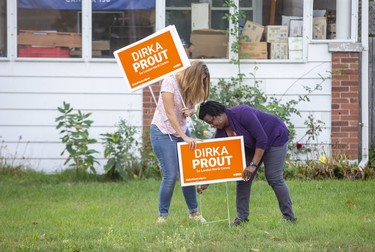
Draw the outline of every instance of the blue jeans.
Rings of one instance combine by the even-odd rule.
[[[166,216],[169,214],[169,210],[174,189],[176,182],[179,177],[179,166],[177,150],[177,142],[183,142],[183,139],[180,137],[176,137],[172,135],[164,134],[160,131],[156,125],[151,124],[150,130],[150,134],[151,142],[153,150],[156,155],[159,162],[162,172],[162,180],[159,192],[159,216]],[[196,186],[186,186],[181,188],[190,214],[198,211],[198,205],[196,195]],[[189,137],[190,135],[188,129],[186,133]]]
[[[287,142],[285,145],[278,147],[272,147],[264,153],[262,160],[265,170],[265,176],[268,183],[272,188],[278,201],[280,210],[283,216],[283,218],[289,220],[294,219],[294,214],[292,208],[292,202],[290,197],[288,188],[283,178],[283,171],[287,149]],[[249,207],[251,190],[252,180],[251,178],[250,181],[237,181],[236,200],[237,213],[239,218],[248,218],[249,214]],[[253,153],[246,153],[246,163],[248,164],[252,159]],[[253,176],[254,177],[259,168],[258,166],[257,170]]]

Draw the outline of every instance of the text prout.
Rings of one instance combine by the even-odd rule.
[[[156,64],[168,59],[167,50],[162,47],[157,41],[156,43],[143,48],[135,52],[132,52],[132,56],[134,63],[132,64],[135,72],[138,72],[139,70],[143,70],[153,66]]]
[[[230,166],[232,157],[228,152],[225,146],[222,147],[218,147],[199,149],[194,149],[195,159],[192,160],[192,163],[193,169],[200,168],[217,167]]]

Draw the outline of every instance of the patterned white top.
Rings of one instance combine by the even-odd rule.
[[[181,96],[180,95],[180,91],[177,79],[176,79],[175,75],[171,75],[163,79],[161,86],[159,98],[153,118],[151,123],[157,126],[163,134],[170,134],[179,137],[179,136],[170,123],[166,114],[161,93],[166,92],[174,94],[174,111],[177,118],[180,126],[185,133],[187,128],[187,124],[186,119],[181,111],[184,107]]]

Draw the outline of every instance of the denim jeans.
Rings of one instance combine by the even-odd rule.
[[[179,177],[179,166],[177,150],[177,142],[183,142],[183,139],[172,135],[164,134],[159,130],[157,126],[152,124],[150,128],[150,135],[152,147],[154,152],[157,157],[160,166],[162,171],[162,180],[159,192],[159,216],[166,216],[169,214],[169,210],[174,189],[176,182]],[[198,205],[196,195],[196,186],[186,186],[181,188],[190,214],[198,211]],[[190,136],[189,130],[185,133]]]
[[[287,149],[287,142],[285,145],[278,147],[272,147],[264,153],[262,160],[265,170],[265,176],[268,183],[272,188],[278,201],[280,210],[283,216],[283,218],[289,220],[294,219],[294,214],[292,210],[292,201],[291,201],[288,188],[283,178],[283,171]],[[249,181],[237,181],[236,200],[236,204],[238,216],[240,218],[248,218],[249,214],[249,209],[250,197],[251,191],[252,179]],[[246,153],[246,163],[248,164],[252,159],[253,153]]]

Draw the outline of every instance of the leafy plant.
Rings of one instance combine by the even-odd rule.
[[[104,157],[109,159],[104,166],[105,173],[112,178],[115,179],[120,177],[126,180],[133,177],[134,179],[140,175],[135,168],[139,167],[139,157],[135,156],[138,151],[139,143],[136,139],[135,136],[137,132],[137,128],[134,126],[129,126],[125,119],[121,119],[117,125],[118,129],[112,133],[101,134],[103,137],[103,144],[105,148],[104,153]]]
[[[304,136],[303,136],[296,142],[295,149],[294,149],[293,145],[290,149],[292,153],[293,159],[298,160],[301,155],[305,155],[307,161],[312,159],[317,160],[321,156],[326,154],[325,150],[323,149],[319,143],[318,138],[323,129],[325,125],[324,121],[319,120],[315,120],[313,114],[309,114],[307,118],[304,123],[308,128]],[[307,136],[307,140],[303,139]],[[312,140],[315,143],[311,143]]]
[[[63,102],[63,107],[58,107],[58,111],[63,114],[55,119],[58,124],[55,129],[60,129],[59,133],[64,136],[60,138],[65,145],[65,148],[60,155],[62,155],[67,151],[69,155],[64,164],[65,165],[69,163],[69,166],[76,169],[77,178],[78,176],[79,170],[87,171],[89,169],[94,173],[96,173],[94,165],[99,163],[94,155],[97,151],[89,148],[89,145],[97,143],[97,139],[91,139],[89,136],[89,129],[94,121],[88,119],[92,113],[83,113],[79,110],[75,113],[69,103]]]
[[[358,164],[349,160],[346,155],[341,154],[341,155],[327,157],[322,155],[318,160],[314,159],[305,161],[296,161],[298,162],[287,161],[286,167],[284,171],[284,177],[289,178],[293,178],[312,179],[316,180],[325,179],[347,179],[352,180],[357,179],[361,179],[365,180],[374,177],[374,171],[371,167],[367,166],[362,170],[358,167]]]
[[[213,133],[210,129],[208,124],[203,121],[198,119],[198,115],[199,111],[198,111],[192,116],[192,120],[190,120],[190,122],[192,125],[191,129],[191,133],[192,137],[202,139],[210,139]]]

